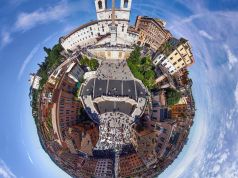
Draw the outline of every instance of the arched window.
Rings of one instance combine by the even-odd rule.
[[[128,2],[129,4],[128,0],[124,0],[124,8],[128,8]]]
[[[103,8],[102,3],[102,1],[98,1],[98,8],[101,9]]]

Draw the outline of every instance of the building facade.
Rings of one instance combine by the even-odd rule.
[[[172,118],[176,119],[177,118],[184,118],[184,119],[186,118],[187,108],[187,104],[175,104],[177,105],[173,105],[171,108],[171,114]]]
[[[109,42],[111,30],[110,28],[112,21],[112,9],[107,9],[107,0],[95,0],[95,4],[97,16],[97,20],[88,23],[77,28],[67,35],[60,38],[60,42],[65,50],[74,50],[80,47],[84,47],[92,45],[100,44],[104,44]],[[129,25],[130,15],[132,0],[121,0],[120,7],[115,9],[115,15],[116,33],[118,41],[123,41],[124,44],[130,45],[137,41],[138,35],[135,33],[133,33],[128,29]]]
[[[41,77],[40,77],[35,74],[31,74],[30,77],[29,82],[32,88],[35,89],[39,89]]]
[[[94,176],[95,174],[95,172],[97,164],[97,160],[93,159],[86,159],[83,165],[82,164],[81,175],[82,173],[83,177],[90,178]]]
[[[155,131],[146,130],[140,131],[136,130],[135,127],[132,130],[132,136],[131,141],[134,147],[137,152],[138,156],[142,159],[143,163],[148,167],[153,164],[157,161],[156,151],[157,139],[157,135]]]
[[[150,129],[155,131],[157,135],[156,142],[157,143],[156,148],[156,153],[158,158],[160,158],[162,157],[171,138],[172,132],[176,129],[176,125],[175,125],[172,123],[167,122],[163,122],[151,121],[150,126],[152,128]]]
[[[138,44],[142,46],[147,46],[151,48],[155,51],[165,42],[170,38],[172,37],[172,35],[169,31],[165,29],[165,24],[162,20],[158,19],[156,19],[144,16],[145,17],[139,16],[138,16],[136,20],[135,28],[139,33],[139,35]]]
[[[84,71],[80,66],[80,65],[74,62],[70,65],[70,66],[66,72],[68,73],[68,76],[76,82],[79,82],[82,78],[83,80],[83,76],[85,72]]]
[[[132,154],[120,157],[119,164],[119,177],[129,177],[133,175],[135,176],[137,175],[145,169],[145,166],[141,158],[135,153],[133,154]]]
[[[98,159],[97,162],[95,170],[95,177],[102,178],[109,178],[113,177],[114,172],[113,169],[113,161],[110,159]]]
[[[159,48],[157,56],[153,62],[156,65],[160,64],[161,65],[166,68],[171,75],[187,67],[191,66],[194,62],[194,58],[193,56],[191,47],[187,40],[183,38],[179,39],[179,40],[175,38],[171,38],[168,42],[165,43]]]
[[[170,74],[173,74],[176,70],[175,66],[172,64],[168,58],[166,58],[164,54],[162,54],[158,55],[153,61],[153,63],[156,67],[156,65],[160,64],[166,68]]]
[[[51,110],[52,118],[52,123],[54,132],[57,136],[58,140],[61,144],[63,143],[66,137],[66,133],[68,130],[68,128],[78,123],[78,117],[80,108],[82,107],[80,102],[76,100],[75,99],[73,92],[76,84],[74,80],[73,80],[66,75],[65,75],[58,84],[55,89],[54,95],[52,100],[53,104],[52,111]]]

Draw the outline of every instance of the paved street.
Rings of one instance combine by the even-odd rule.
[[[132,80],[133,78],[133,76],[128,66],[127,67],[127,63],[124,59],[123,61],[107,60],[108,61],[103,61],[100,67],[98,68],[97,73],[98,79],[108,79],[125,80]]]

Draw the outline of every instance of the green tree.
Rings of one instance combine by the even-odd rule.
[[[155,80],[153,79],[144,79],[143,82],[146,87],[150,90],[154,88],[155,86]]]
[[[140,52],[141,48],[138,46],[137,45],[133,51],[132,51],[128,60],[131,60],[134,64],[139,63],[140,63],[141,59],[141,53]]]
[[[41,90],[46,82],[47,82],[48,78],[48,77],[53,70],[60,64],[62,59],[63,59],[63,55],[62,57],[61,54],[60,54],[63,49],[61,45],[60,44],[56,44],[52,49],[44,47],[44,50],[47,55],[45,58],[45,61],[40,64],[38,64],[39,68],[38,72],[37,73],[41,78],[40,82],[40,86],[39,89]]]
[[[51,49],[49,48],[45,47],[43,48],[47,55],[49,55],[51,51]]]
[[[80,60],[80,64],[86,66],[88,66],[89,60],[86,56],[84,57]]]
[[[135,47],[135,49],[131,52],[130,56],[127,61],[129,67],[135,78],[136,78],[142,81],[145,86],[149,89],[153,89],[155,86],[155,79],[156,75],[154,71],[153,72],[153,67],[151,59],[151,56],[141,57],[141,48],[139,47]]]
[[[80,64],[88,67],[92,70],[94,71],[95,70],[98,68],[99,64],[97,60],[98,59],[88,59],[86,56],[84,57],[80,60]]]
[[[96,70],[98,68],[99,64],[97,60],[95,59],[91,59],[89,62],[89,66],[91,70]]]
[[[147,80],[151,79],[155,79],[155,72],[153,70],[149,70],[145,72],[145,79],[149,79]]]
[[[134,71],[133,75],[136,76],[134,77],[142,81],[144,81],[144,77],[142,73],[141,74],[138,70],[134,70]]]
[[[166,90],[167,104],[170,106],[174,105],[178,103],[181,97],[181,93],[178,91],[174,89],[169,88]]]

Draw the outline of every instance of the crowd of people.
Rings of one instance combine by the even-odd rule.
[[[132,80],[133,78],[133,76],[127,64],[126,60],[118,61],[110,61],[106,60],[108,61],[103,61],[100,67],[98,68],[97,73],[98,79],[106,79],[123,80]]]
[[[101,115],[100,125],[99,129],[100,133],[100,137],[98,142],[96,146],[96,149],[103,149],[101,150],[108,149],[114,149],[119,150],[124,144],[128,144],[130,143],[131,133],[131,124],[133,123],[133,119],[129,116],[119,112],[108,112]]]

